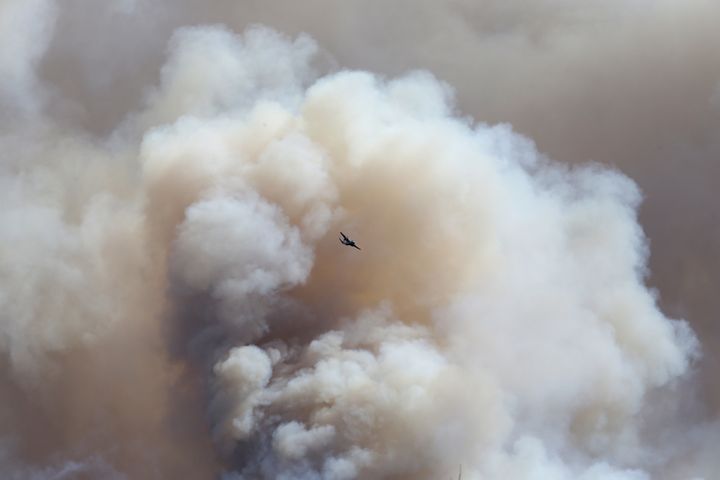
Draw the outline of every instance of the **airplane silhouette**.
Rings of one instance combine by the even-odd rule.
[[[347,237],[344,233],[340,232],[341,235],[340,242],[344,245],[353,247],[359,250],[361,250],[361,248],[357,246],[355,242]]]

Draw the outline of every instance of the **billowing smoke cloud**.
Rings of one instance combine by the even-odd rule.
[[[648,242],[637,218],[642,194],[631,178],[598,163],[559,164],[539,153],[534,143],[506,124],[490,125],[461,116],[454,88],[422,70],[386,77],[360,70],[336,71],[325,49],[304,33],[292,37],[257,25],[238,33],[225,26],[174,27],[235,10],[220,1],[202,14],[183,2],[166,12],[159,3],[122,2],[79,15],[86,2],[54,3],[7,0],[0,3],[0,36],[23,48],[0,47],[0,70],[13,80],[1,86],[0,263],[0,392],[0,469],[10,478],[434,479],[458,476],[479,479],[598,479],[709,478],[720,466],[711,451],[719,436],[705,397],[685,393],[702,344],[685,321],[667,318],[648,284]],[[545,40],[586,19],[561,2],[544,2],[533,11],[488,2],[478,24],[502,37],[528,16],[538,19],[536,28],[523,33]],[[112,63],[100,43],[87,45],[88,58],[72,68],[68,25],[102,9],[89,32],[107,22],[106,42],[122,42]],[[114,66],[127,62],[139,55],[126,84],[114,89]],[[166,34],[171,35],[162,67],[148,74]],[[340,229],[358,241],[362,251],[342,247],[336,239]],[[329,12],[340,26],[355,7]],[[259,18],[283,28],[269,7]],[[611,18],[604,8],[584,11],[591,18]],[[132,36],[116,18],[137,20]],[[139,19],[158,19],[154,35]],[[439,24],[461,21],[444,10]],[[417,15],[429,22],[429,6],[421,4]]]

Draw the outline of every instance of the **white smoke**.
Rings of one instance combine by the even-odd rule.
[[[12,441],[6,441],[0,438],[0,469],[5,479],[12,480],[64,480],[82,478],[101,478],[109,480],[127,480],[125,476],[118,473],[100,458],[89,458],[82,461],[74,460],[68,460],[44,467],[38,467],[17,462],[14,458]]]
[[[3,159],[1,177],[0,353],[7,362],[7,381],[21,398],[62,391],[62,402],[37,401],[44,414],[75,413],[68,421],[58,421],[59,438],[71,438],[68,450],[44,446],[37,478],[69,478],[82,464],[51,467],[56,450],[87,453],[119,476],[170,476],[163,464],[210,437],[220,460],[199,460],[198,472],[230,479],[442,478],[455,475],[460,464],[466,479],[647,479],[656,477],[674,458],[647,438],[644,428],[649,395],[668,391],[687,372],[698,346],[686,323],[665,318],[645,282],[648,245],[636,217],[641,194],[629,178],[599,164],[568,169],[541,156],[531,142],[505,125],[491,126],[456,117],[451,88],[423,71],[388,80],[367,72],[345,71],[319,77],[311,66],[318,47],[306,35],[294,40],[258,26],[240,36],[220,27],[196,27],[176,32],[158,87],[149,92],[145,108],[128,117],[109,140],[99,145],[52,122],[34,133],[38,148]],[[173,396],[178,385],[203,393],[210,430],[172,430],[173,401],[191,415],[201,413]],[[91,444],[90,437],[104,431],[90,417],[106,419],[114,411],[136,423],[109,427],[118,439]],[[100,400],[80,391],[109,389],[112,397],[138,382],[141,399]],[[138,455],[145,435],[162,454],[152,461]],[[335,240],[340,229],[353,236],[364,250],[346,249]],[[24,144],[26,134],[12,133],[3,145]],[[32,75],[17,67],[23,85],[33,84]],[[143,364],[127,374],[134,352]],[[9,424],[7,433],[23,436],[24,428]],[[104,473],[90,469],[81,472],[99,479]]]
[[[469,478],[648,478],[642,470],[644,451],[638,428],[646,394],[684,373],[695,340],[684,325],[664,318],[643,281],[646,246],[634,214],[640,196],[628,178],[597,166],[566,171],[540,158],[526,141],[505,128],[473,127],[452,117],[446,88],[424,73],[385,82],[367,73],[345,72],[317,80],[298,104],[296,96],[257,91],[261,103],[228,101],[220,120],[180,119],[174,136],[155,138],[145,164],[192,174],[194,192],[179,228],[170,266],[184,298],[206,293],[211,299],[205,306],[215,310],[190,338],[221,326],[216,345],[223,352],[213,369],[211,414],[215,439],[231,461],[236,455],[240,478],[434,478],[463,463]],[[364,235],[366,249],[352,257],[329,240],[344,223]],[[250,35],[273,37],[274,47],[258,51],[249,67],[292,55],[293,44],[260,29]],[[214,33],[194,33],[173,57],[182,58]],[[310,228],[307,205],[320,202],[327,221]],[[243,41],[224,34],[228,53]],[[160,89],[154,102],[175,104]],[[299,174],[290,185],[287,167]],[[292,82],[289,92],[301,91],[302,86]],[[303,172],[314,172],[306,187]],[[312,267],[331,271],[313,275]]]
[[[55,17],[55,5],[53,0],[1,0],[0,5],[0,77],[3,81],[0,85],[0,122],[4,124],[13,117],[20,117],[35,113],[41,108],[43,99],[39,94],[36,75],[37,64],[44,53],[50,40]]]

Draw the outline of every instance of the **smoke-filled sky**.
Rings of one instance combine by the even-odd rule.
[[[0,477],[13,480],[108,479],[444,479],[495,480],[677,480],[718,478],[720,435],[720,203],[716,195],[720,184],[720,3],[708,0],[391,1],[383,2],[180,0],[0,0]],[[361,252],[338,243],[341,230],[358,242]]]

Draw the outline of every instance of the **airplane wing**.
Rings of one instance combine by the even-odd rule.
[[[342,236],[343,240],[348,240],[348,237],[342,232],[340,232],[341,236]]]

